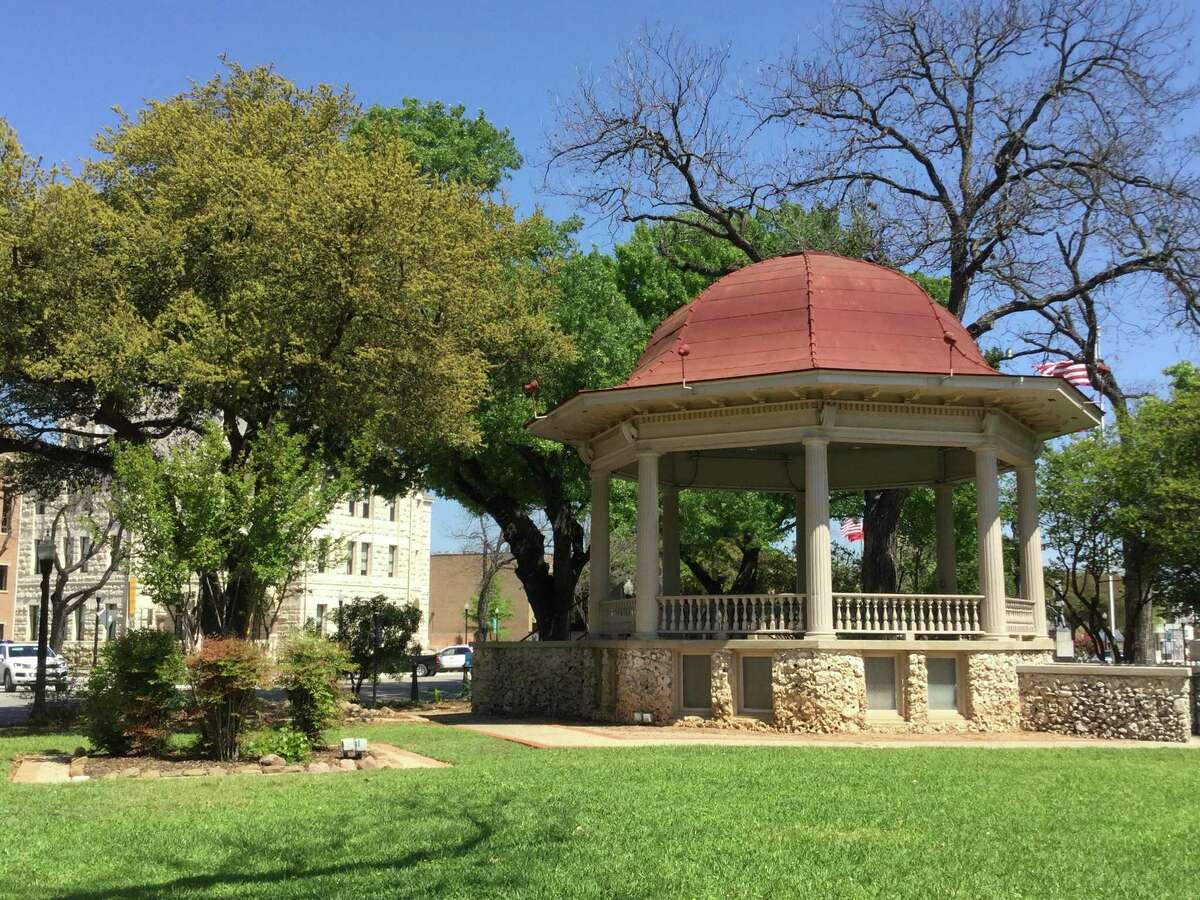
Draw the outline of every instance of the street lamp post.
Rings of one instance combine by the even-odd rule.
[[[49,533],[44,533],[42,538],[36,542],[36,554],[41,577],[41,592],[38,631],[38,649],[34,699],[31,715],[32,720],[37,721],[44,720],[46,713],[46,669],[48,650],[48,632],[50,577],[54,555],[54,547]]]

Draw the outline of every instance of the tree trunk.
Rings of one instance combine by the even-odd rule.
[[[1153,605],[1147,594],[1141,563],[1144,551],[1140,536],[1124,535],[1122,539],[1123,587],[1125,609],[1123,661],[1142,665],[1154,665],[1156,656],[1153,623]]]
[[[697,560],[685,552],[680,555],[682,561],[708,594],[724,594],[724,586]]]
[[[50,599],[50,628],[49,645],[51,649],[57,653],[61,653],[65,640],[67,617],[67,611],[61,599],[52,595]]]
[[[730,593],[737,594],[756,593],[758,579],[760,555],[760,548],[756,546],[742,547],[742,558],[738,572],[731,586]]]
[[[861,568],[863,591],[870,593],[894,593],[897,589],[897,571],[895,559],[895,535],[903,505],[910,493],[908,489],[865,490],[864,541]]]

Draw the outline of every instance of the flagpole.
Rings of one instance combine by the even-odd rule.
[[[1099,385],[1099,407],[1101,414],[1101,429],[1100,438],[1102,446],[1106,443],[1106,420],[1105,397],[1100,367],[1101,363],[1101,331],[1097,324],[1094,365],[1096,378]],[[1112,663],[1116,664],[1116,630],[1115,607],[1114,574],[1110,564],[1107,578],[1110,633],[1111,640],[1110,659]],[[1111,541],[1108,548],[1111,554]]]

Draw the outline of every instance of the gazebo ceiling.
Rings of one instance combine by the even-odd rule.
[[[625,475],[638,451],[662,454],[661,475],[666,482],[697,486],[798,490],[802,483],[802,439],[830,440],[830,487],[849,488],[959,480],[971,474],[971,449],[995,444],[1003,461],[1032,459],[1038,442],[1099,424],[1097,407],[1063,378],[1006,375],[991,369],[964,328],[904,275],[876,265],[827,254],[806,253],[751,265],[714,283],[692,303],[671,315],[655,333],[629,379],[618,387],[580,392],[528,425],[535,435],[575,445],[587,461]]]

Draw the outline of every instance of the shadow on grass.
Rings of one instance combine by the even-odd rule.
[[[474,827],[475,833],[466,839],[445,846],[416,851],[384,860],[347,861],[320,866],[304,865],[294,859],[269,871],[247,871],[259,857],[254,851],[226,860],[222,871],[183,876],[167,881],[66,892],[55,895],[66,900],[107,900],[111,898],[137,898],[171,896],[176,893],[232,887],[250,893],[256,888],[272,886],[271,896],[288,896],[292,891],[301,896],[324,895],[330,891],[308,883],[322,878],[399,871],[437,860],[464,860],[498,833],[497,826],[475,814],[465,813],[461,816]],[[418,895],[422,897],[436,897],[458,893],[463,887],[461,869],[440,877],[423,876],[420,883],[406,889],[388,885],[388,896]],[[372,883],[355,890],[365,896],[378,896],[379,885]],[[494,805],[490,819],[500,820],[509,801]],[[177,861],[178,868],[196,867],[191,861]],[[293,857],[310,853],[308,848],[296,848]],[[433,809],[423,812],[424,817],[434,815],[439,811]],[[498,887],[493,883],[487,889],[493,891]]]

